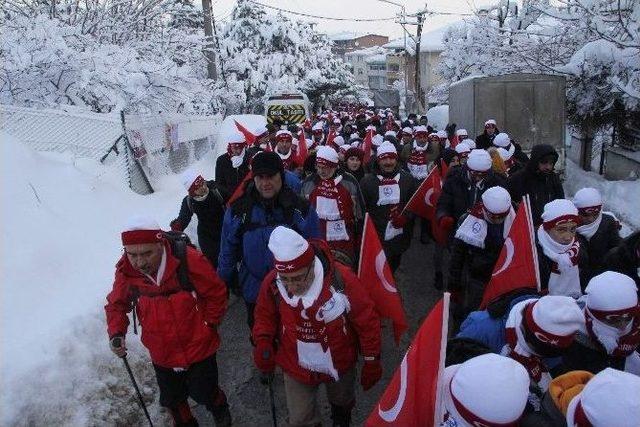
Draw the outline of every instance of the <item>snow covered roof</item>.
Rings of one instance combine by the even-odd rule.
[[[328,34],[329,39],[333,41],[346,41],[354,39],[362,36],[365,34],[351,31],[344,31],[342,32],[335,33],[331,34]]]
[[[387,51],[383,47],[377,46],[372,46],[374,47],[365,48],[345,53],[345,56],[349,57],[350,56],[363,56],[368,58],[372,56],[379,55],[386,56]]]
[[[365,62],[370,64],[373,63],[386,63],[386,54],[384,53],[380,53],[374,55],[368,56],[365,60]]]

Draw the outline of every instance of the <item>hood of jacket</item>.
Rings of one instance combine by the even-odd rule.
[[[541,159],[549,155],[553,155],[555,157],[555,161],[557,161],[559,157],[559,154],[553,146],[546,144],[541,144],[533,146],[530,157],[530,161],[527,163],[526,168],[527,172],[531,174],[535,174]]]

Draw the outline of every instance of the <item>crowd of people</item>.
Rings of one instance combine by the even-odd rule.
[[[380,318],[365,285],[356,274],[365,214],[375,226],[391,271],[396,272],[409,245],[433,246],[433,285],[437,290],[451,292],[453,326],[447,352],[442,425],[603,426],[637,426],[640,421],[640,310],[637,297],[640,280],[640,231],[622,239],[617,217],[604,211],[602,195],[594,188],[584,188],[567,198],[556,170],[560,154],[552,145],[534,145],[529,155],[490,117],[475,140],[453,123],[440,130],[432,129],[426,116],[411,114],[401,122],[388,110],[346,108],[327,111],[297,126],[275,122],[256,129],[239,128],[225,137],[227,151],[216,160],[214,181],[191,171],[182,177],[187,194],[167,233],[151,217],[133,217],[120,236],[125,252],[117,264],[114,286],[105,307],[111,348],[118,357],[126,354],[125,338],[132,309],[142,330],[142,342],[149,350],[159,385],[161,405],[168,409],[177,427],[198,425],[186,400],[190,397],[211,411],[218,427],[231,425],[231,411],[218,381],[216,352],[221,342],[216,331],[224,315],[230,290],[244,299],[254,362],[263,382],[270,383],[278,366],[283,373],[289,424],[293,426],[314,426],[323,423],[316,396],[321,385],[325,386],[334,426],[350,426],[358,364],[362,389],[369,389],[382,378]],[[540,292],[527,286],[499,297],[481,311],[480,305],[523,196],[528,196],[535,240]],[[430,174],[438,174],[442,183],[431,217],[418,216],[405,207]],[[198,251],[181,236],[195,213],[198,220]]]

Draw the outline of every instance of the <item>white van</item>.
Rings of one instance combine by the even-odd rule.
[[[303,123],[308,118],[310,118],[310,108],[307,96],[301,92],[289,92],[287,93],[280,93],[269,96],[265,104],[265,114],[267,122],[272,124],[275,119],[280,119],[284,125],[297,124]]]

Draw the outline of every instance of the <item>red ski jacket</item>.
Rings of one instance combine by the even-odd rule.
[[[381,349],[381,325],[372,301],[356,275],[347,267],[334,261],[325,242],[314,243],[317,257],[321,260],[324,270],[323,289],[319,298],[323,298],[330,286],[335,284],[335,276],[334,269],[338,269],[344,286],[343,292],[349,300],[350,310],[324,325],[334,366],[340,376],[351,369],[356,364],[359,351],[365,356],[374,356],[379,357]],[[267,340],[276,346],[276,363],[289,375],[303,383],[312,385],[332,381],[331,377],[322,373],[313,372],[299,365],[298,358],[296,326],[300,324],[300,309],[292,306],[283,300],[275,284],[276,270],[274,269],[265,278],[261,286],[255,310],[255,324],[252,331],[255,341]]]
[[[215,328],[221,321],[227,306],[227,292],[226,287],[204,255],[195,249],[187,247],[186,259],[189,279],[195,290],[195,294],[184,290],[179,283],[177,275],[179,260],[171,254],[170,244],[164,242],[167,255],[165,272],[159,286],[132,266],[125,253],[117,263],[113,288],[107,297],[107,303],[105,307],[109,337],[126,334],[129,323],[127,314],[135,307],[141,329],[141,340],[147,349],[154,364],[168,368],[185,368],[208,357],[217,351],[220,343],[220,338]]]

